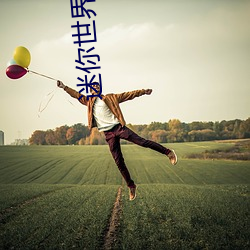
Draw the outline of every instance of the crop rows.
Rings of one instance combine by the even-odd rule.
[[[250,189],[250,185],[225,185],[207,186],[175,185],[157,184],[155,185],[143,185],[139,186],[138,191],[139,198],[132,204],[125,199],[123,205],[123,215],[121,219],[121,230],[122,234],[117,249],[248,249],[250,246],[250,214],[249,210],[250,206],[250,201],[249,197]]]
[[[83,186],[77,186],[67,187],[54,190],[46,194],[41,194],[19,206],[15,206],[12,210],[6,210],[2,213],[0,223],[0,249],[71,249],[76,248],[97,249],[102,246],[105,232],[115,198],[118,186],[91,185]],[[33,185],[34,194],[36,189],[40,189],[39,185]],[[19,187],[22,192],[22,185]]]
[[[106,234],[112,217],[115,212],[114,206],[119,188],[122,184],[122,193],[118,208],[119,212],[112,238],[112,249],[250,249],[250,227],[250,168],[249,161],[202,160],[186,159],[185,156],[191,152],[199,153],[205,150],[231,147],[230,143],[204,142],[200,143],[181,143],[168,146],[175,149],[179,157],[179,162],[177,166],[171,166],[166,156],[161,155],[153,151],[133,145],[123,145],[124,157],[133,178],[138,186],[137,199],[132,202],[128,201],[128,190],[122,182],[121,176],[110,154],[107,146],[84,146],[0,147],[0,249],[102,249],[105,245]]]

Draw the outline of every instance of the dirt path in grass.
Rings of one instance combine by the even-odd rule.
[[[118,232],[119,222],[122,211],[121,201],[122,193],[122,187],[119,187],[117,194],[116,200],[114,204],[114,206],[112,212],[107,230],[107,232],[104,239],[104,247],[103,245],[104,250],[108,250],[113,248],[112,247],[117,240],[117,236]]]

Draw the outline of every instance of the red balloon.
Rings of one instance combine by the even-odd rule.
[[[11,65],[9,66],[8,66],[6,70],[6,74],[9,78],[13,79],[17,79],[22,77],[23,76],[27,73],[27,70],[24,68],[18,65]]]

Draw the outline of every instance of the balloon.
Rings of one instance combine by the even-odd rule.
[[[29,65],[31,60],[31,57],[30,53],[27,48],[23,47],[24,46],[20,46],[16,48],[15,48],[14,52],[13,57],[17,64],[18,65],[24,68],[28,68]]]
[[[9,63],[8,61],[7,66],[13,65],[17,65],[16,61],[12,58],[13,59],[9,60]]]
[[[9,78],[13,79],[17,79],[22,77],[23,76],[27,73],[27,70],[24,68],[18,65],[11,65],[9,66],[8,66],[6,70],[6,74]]]

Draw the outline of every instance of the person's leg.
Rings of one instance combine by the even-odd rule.
[[[175,150],[171,150],[165,147],[160,144],[150,140],[147,140],[141,137],[125,126],[124,127],[120,126],[118,129],[119,133],[119,137],[123,139],[127,140],[143,147],[149,148],[165,155],[168,157],[172,165],[176,165],[177,163],[177,156],[174,151]]]
[[[141,137],[131,130],[125,126],[121,128],[121,132],[120,137],[121,138],[134,143],[140,146],[144,147],[149,148],[165,155],[168,155],[171,151],[171,150],[165,147],[160,144],[150,140],[147,140]]]
[[[120,142],[120,138],[115,136],[115,133],[113,132],[104,132],[105,136],[106,136],[106,140],[109,145],[110,151],[118,168],[127,184],[127,186],[131,188],[134,187],[135,187],[134,181],[131,179],[130,174],[126,166],[121,150]]]

